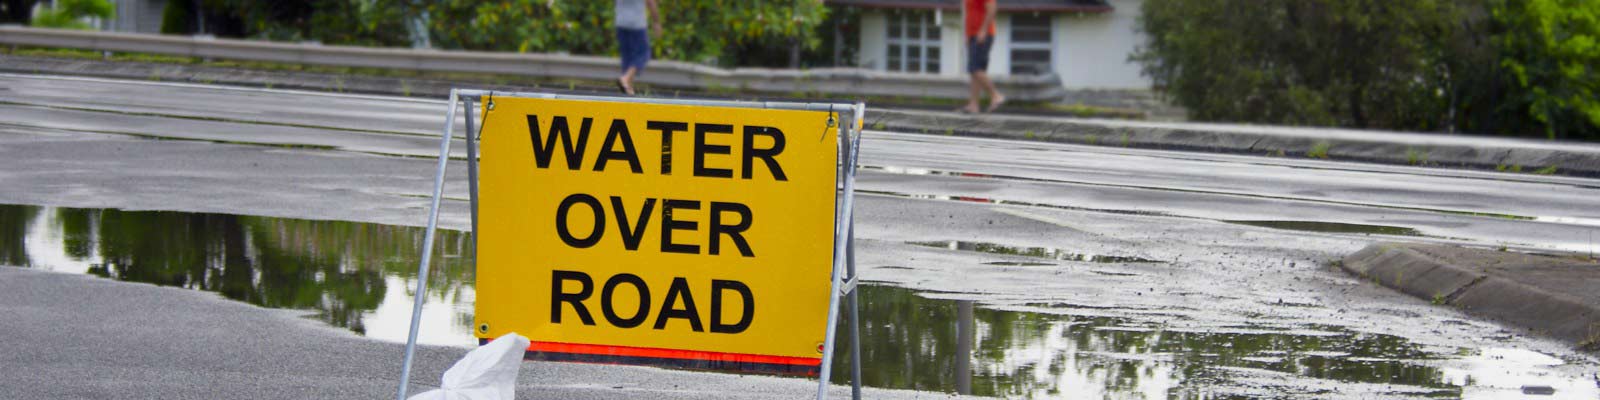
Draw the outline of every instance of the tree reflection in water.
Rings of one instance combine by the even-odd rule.
[[[0,264],[32,266],[24,239],[32,223],[55,223],[66,257],[77,262],[99,260],[86,268],[89,274],[116,279],[216,292],[228,298],[265,307],[318,310],[320,320],[365,334],[364,315],[378,308],[388,290],[407,290],[387,287],[386,276],[414,280],[424,229],[419,228],[337,221],[321,221],[221,214],[35,207],[0,204]],[[463,257],[470,247],[470,236],[456,231],[440,230],[436,242],[441,246],[430,272],[429,295],[459,303],[470,290],[474,277],[471,261]],[[56,218],[42,218],[41,209]],[[456,319],[471,321],[470,315]]]
[[[1350,332],[1336,327],[1317,327],[1316,331],[1292,332],[1245,328],[1210,332],[1182,332],[1141,325],[1121,318],[1079,316],[974,308],[966,301],[931,299],[913,290],[886,286],[861,286],[863,382],[869,386],[966,393],[984,396],[1094,398],[1118,394],[1142,394],[1147,398],[1203,398],[1207,387],[1227,380],[1228,367],[1273,371],[1340,382],[1389,383],[1429,388],[1444,396],[1460,395],[1459,387],[1446,383],[1440,369],[1418,364],[1417,360],[1435,358],[1401,337]],[[962,350],[962,324],[974,331],[970,353]],[[837,357],[835,371],[849,371],[848,357]],[[848,372],[834,375],[835,383],[848,384]],[[968,378],[957,375],[970,369]]]

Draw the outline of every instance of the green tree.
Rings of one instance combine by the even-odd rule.
[[[1595,69],[1600,60],[1600,2],[1585,0],[1426,0],[1404,1],[1352,0],[1147,0],[1139,24],[1148,42],[1133,56],[1159,89],[1190,111],[1193,119],[1426,131],[1464,132],[1600,140],[1600,78]]]
[[[1448,102],[1444,100],[1447,72],[1437,67],[1445,56],[1440,43],[1452,36],[1462,16],[1455,0],[1147,0],[1143,5],[1139,28],[1147,34],[1147,43],[1133,55],[1153,82],[1189,110],[1195,119],[1262,122],[1301,125],[1330,125],[1425,130],[1438,128]]]
[[[517,52],[559,52],[590,55],[615,55],[616,49],[613,2],[600,0],[568,1],[526,0],[292,0],[268,2],[245,0],[200,0],[198,11],[180,1],[169,2],[162,31],[170,33],[191,33],[194,14],[205,15],[208,32],[224,36],[243,36],[275,40],[316,40],[328,44],[383,46],[403,46],[409,44],[406,21],[426,14],[430,33],[438,48]],[[663,34],[652,39],[655,57],[723,65],[787,65],[786,56],[774,64],[771,48],[785,54],[796,43],[804,50],[816,49],[823,43],[816,32],[826,19],[827,9],[820,0],[704,0],[661,2]]]
[[[211,19],[218,17],[239,22],[242,35],[263,39],[283,41],[302,41],[313,40],[331,44],[371,46],[399,46],[407,44],[405,24],[408,8],[403,0],[286,0],[269,2],[245,0],[201,0],[201,11]],[[183,17],[184,6],[174,3],[168,3],[168,9],[175,18]]]
[[[1547,138],[1600,138],[1600,69],[1600,6],[1600,2],[1588,0],[1494,0],[1493,12],[1494,20],[1504,28],[1503,33],[1496,35],[1494,43],[1500,48],[1500,63],[1515,84],[1510,100],[1516,108],[1539,122]]]
[[[40,27],[72,29],[90,29],[93,28],[81,20],[86,17],[97,17],[105,19],[113,18],[115,14],[115,7],[109,0],[58,0],[53,8],[42,10],[33,16],[32,25]]]
[[[166,2],[163,11],[163,15],[160,32],[164,34],[189,34],[194,32],[195,14],[194,3],[190,1],[180,0],[175,0]]]
[[[570,1],[556,2],[529,0],[488,2],[465,0],[438,0],[425,3],[433,36],[442,47],[460,49],[528,52],[561,52],[603,55],[616,53],[613,4],[608,1]],[[705,0],[701,1],[662,1],[660,7],[664,16],[662,37],[652,38],[655,57],[729,65],[742,64],[735,49],[754,44],[786,47],[791,40],[798,41],[804,49],[815,48],[822,42],[814,32],[826,17],[826,7],[818,0]]]
[[[30,22],[32,10],[38,0],[0,0],[0,24],[25,24]]]

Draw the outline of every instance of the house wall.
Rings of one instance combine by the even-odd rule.
[[[885,70],[887,65],[887,15],[880,11],[873,10],[861,13],[860,47],[857,52],[857,66],[864,68],[876,70]]]
[[[1142,0],[1110,0],[1114,10],[1111,14],[1088,14],[1084,15],[1060,14],[1053,19],[1052,35],[1055,46],[1053,60],[1055,72],[1061,78],[1063,86],[1070,89],[1149,89],[1150,81],[1141,75],[1139,65],[1127,58],[1144,42],[1144,35],[1135,29]]]
[[[995,25],[996,29],[995,39],[991,49],[988,71],[992,76],[1005,76],[1009,75],[1011,63],[1009,50],[1011,41],[1011,16],[1008,12],[996,15]],[[966,64],[964,59],[961,67],[964,71]]]
[[[941,66],[940,75],[951,76],[961,75],[965,73],[966,59],[965,41],[960,11],[941,11],[941,53],[940,62]]]

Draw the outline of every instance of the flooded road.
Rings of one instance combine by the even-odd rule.
[[[865,379],[876,387],[1033,398],[1264,398],[1600,398],[1600,358],[1561,343],[1361,281],[1332,266],[1345,255],[1376,241],[1421,241],[1536,250],[1600,251],[1600,181],[1580,178],[979,139],[871,131],[864,137],[857,209],[858,261],[862,274]],[[310,311],[315,320],[380,340],[403,341],[409,311],[434,161],[415,157],[435,151],[442,101],[0,74],[0,156],[0,204],[37,204],[0,206],[0,263],[207,291],[248,304]],[[452,161],[440,220],[444,230],[423,316],[423,343],[469,347],[474,296],[464,163]],[[597,378],[584,384],[608,388],[618,382]]]
[[[1082,306],[1047,302],[989,304],[954,293],[925,292],[882,283],[862,286],[863,378],[867,386],[1005,397],[1060,398],[1138,397],[1151,398],[1209,398],[1226,395],[1334,394],[1351,385],[1368,387],[1358,392],[1389,397],[1470,398],[1550,390],[1563,396],[1600,395],[1593,383],[1548,369],[1564,362],[1547,354],[1510,348],[1429,346],[1391,335],[1356,332],[1340,326],[1309,326],[1293,329],[1271,326],[1198,329],[1177,328],[1134,318],[1076,313]],[[214,292],[230,299],[265,307],[315,311],[311,318],[381,340],[404,342],[422,234],[421,228],[363,223],[201,213],[0,205],[0,264]],[[441,230],[419,341],[438,345],[470,346],[474,287],[469,234]],[[1029,258],[1038,262],[990,265],[1052,266],[1061,262],[1099,264],[1164,263],[1137,257],[1073,253],[1061,249],[1009,247],[995,243],[914,242],[905,245]],[[840,357],[835,367],[847,372],[848,360]]]

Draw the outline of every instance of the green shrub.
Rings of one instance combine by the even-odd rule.
[[[81,20],[90,17],[96,17],[104,19],[115,18],[115,6],[108,0],[58,0],[53,8],[42,9],[34,15],[31,24],[37,27],[86,30],[95,28]]]

